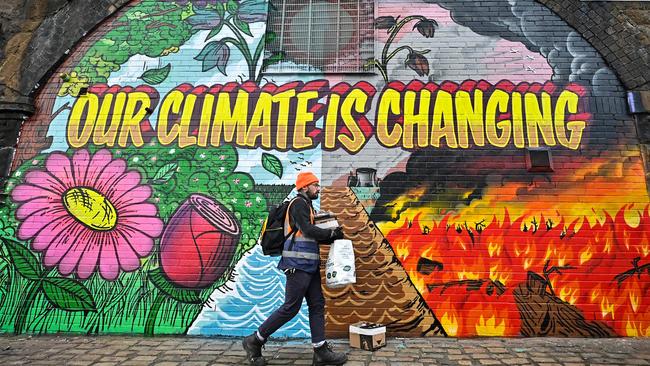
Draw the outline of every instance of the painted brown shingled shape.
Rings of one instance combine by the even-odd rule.
[[[520,314],[521,322],[521,335],[528,337],[550,336],[555,337],[617,337],[616,332],[603,322],[586,320],[580,309],[562,300],[547,290],[547,284],[544,278],[532,272],[528,272],[528,281],[519,285],[513,291]]]
[[[343,187],[329,187],[322,190],[321,208],[335,214],[338,221],[343,227],[346,238],[351,240],[354,246],[357,283],[340,289],[330,289],[323,285],[326,302],[326,328],[328,337],[347,337],[350,324],[360,321],[367,321],[387,325],[387,336],[423,336],[446,335],[440,323],[419,293],[395,255],[390,245],[380,231],[369,218],[363,206],[351,189]],[[321,246],[321,262],[325,262],[329,253],[329,246]],[[324,264],[321,271],[324,279]]]

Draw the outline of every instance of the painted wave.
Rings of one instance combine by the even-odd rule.
[[[245,336],[251,333],[276,309],[281,306],[284,300],[285,284],[285,276],[277,267],[278,258],[264,256],[258,244],[251,251],[244,255],[235,268],[235,279],[213,293],[211,297],[212,301],[207,304],[189,329],[188,334],[193,335]],[[310,338],[307,306],[304,300],[301,309],[297,316],[275,333],[272,337],[287,338]]]

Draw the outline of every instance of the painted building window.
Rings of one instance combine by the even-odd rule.
[[[372,0],[271,0],[269,21],[267,31],[267,40],[265,72],[325,72],[334,73],[365,72],[373,70],[374,42],[373,32],[374,5]]]

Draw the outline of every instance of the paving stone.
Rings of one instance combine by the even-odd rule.
[[[100,359],[99,362],[123,362],[128,360],[128,358],[126,357],[107,356],[106,356]]]
[[[524,339],[457,340],[450,338],[419,338],[415,339],[390,339],[386,347],[374,352],[350,348],[346,340],[338,340],[334,343],[337,351],[347,352],[350,366],[429,365],[559,365],[566,366],[591,365],[650,365],[650,339],[643,338],[589,339],[528,338]],[[188,365],[246,365],[245,354],[241,347],[241,339],[231,338],[190,339],[179,337],[162,337],[156,340],[114,336],[86,337],[61,337],[43,336],[26,338],[0,334],[0,365],[24,364],[37,365],[41,364],[90,365]],[[269,365],[311,365],[313,352],[309,341],[269,342],[264,352]]]
[[[129,360],[132,361],[138,361],[143,363],[152,362],[157,358],[154,356],[141,356],[143,355],[135,357]]]
[[[365,366],[366,364],[365,362],[352,360],[348,359],[348,361],[344,364],[347,366]],[[311,364],[312,361],[310,360],[308,364]]]
[[[480,359],[479,361],[481,365],[501,365],[502,363],[501,361],[493,359]]]

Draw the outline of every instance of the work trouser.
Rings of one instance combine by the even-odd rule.
[[[324,310],[325,302],[321,286],[321,278],[320,271],[313,273],[309,273],[299,270],[292,269],[290,270],[285,270],[286,278],[286,287],[284,304],[272,314],[258,329],[259,334],[266,339],[281,327],[297,315],[300,310],[303,298],[307,300],[312,343],[318,343],[325,340],[325,327]]]

